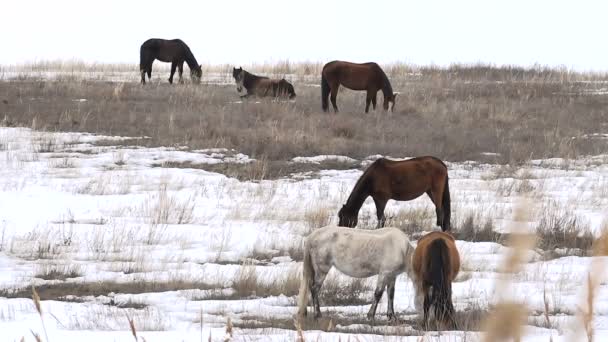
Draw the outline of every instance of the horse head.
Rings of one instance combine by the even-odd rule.
[[[240,93],[242,91],[244,78],[244,72],[241,66],[238,69],[233,67],[233,77],[235,80],[237,87],[237,91]]]
[[[400,93],[392,93],[392,95],[384,97],[383,109],[386,111],[389,109],[389,103],[392,103],[391,108],[391,112],[395,111],[394,110],[395,105],[396,101],[396,96]]]
[[[343,205],[339,212],[338,211],[339,222],[338,226],[353,228],[357,226],[358,220],[358,215],[351,212],[349,210],[346,206],[347,205]]]
[[[199,83],[201,82],[202,74],[202,65],[198,65],[196,68],[192,69],[191,70],[191,79],[192,79],[194,83]]]

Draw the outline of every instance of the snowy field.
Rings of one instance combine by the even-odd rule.
[[[21,128],[0,128],[0,329],[3,341],[33,340],[32,331],[45,337],[41,319],[31,298],[33,285],[42,299],[42,310],[49,341],[132,341],[128,318],[132,318],[138,335],[148,341],[176,341],[225,340],[228,319],[233,326],[231,340],[261,340],[292,341],[298,339],[293,323],[300,266],[302,238],[312,229],[337,221],[337,213],[362,170],[322,170],[271,181],[245,182],[197,169],[161,167],[167,162],[212,163],[251,163],[247,155],[223,149],[189,151],[167,148],[130,148],[119,143],[125,138],[74,133],[50,133]],[[491,222],[497,232],[522,227],[534,228],[547,215],[575,217],[579,225],[598,234],[606,222],[605,209],[608,204],[608,154],[574,160],[538,160],[516,169],[473,162],[448,164],[452,196],[453,222],[456,227],[472,217],[481,222]],[[386,295],[381,302],[374,325],[365,318],[373,294],[374,278],[356,281],[332,272],[325,286],[329,294],[321,298],[324,320],[319,323],[303,322],[305,340],[476,341],[480,335],[479,331],[425,332],[417,328],[411,283],[404,274],[397,279],[395,308],[402,322],[386,323]],[[578,254],[560,247],[551,257],[540,249],[531,252],[522,272],[515,274],[505,295],[525,303],[529,309],[524,341],[577,341],[580,336],[579,308],[584,305],[585,286],[591,258],[569,255]],[[457,242],[464,263],[453,287],[456,310],[463,316],[477,312],[485,319],[485,311],[499,299],[494,287],[505,248],[496,242]],[[386,215],[395,223],[409,222],[422,231],[434,230],[434,209],[426,196],[410,202],[389,202]],[[608,339],[608,288],[603,282],[595,294],[594,325],[597,341]],[[529,222],[513,221],[513,208],[526,197],[531,211]],[[375,208],[369,198],[360,214],[362,227],[375,226]],[[338,155],[292,159],[293,163],[318,163],[326,159],[352,160]],[[376,157],[359,161],[363,167]],[[327,305],[323,298],[338,297]]]

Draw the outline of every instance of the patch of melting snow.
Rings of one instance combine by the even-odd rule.
[[[0,154],[0,288],[40,285],[112,282],[136,286],[143,282],[193,283],[197,289],[149,292],[139,294],[119,293],[109,296],[70,297],[74,302],[44,300],[42,306],[62,323],[74,321],[75,317],[105,317],[99,312],[121,316],[125,313],[156,313],[149,320],[164,318],[167,331],[137,331],[148,340],[200,340],[198,317],[204,317],[203,336],[224,336],[226,319],[290,319],[297,309],[295,296],[244,297],[231,287],[243,271],[242,260],[257,258],[249,267],[260,283],[271,284],[287,278],[291,271],[301,272],[301,264],[291,259],[320,215],[324,221],[335,223],[338,210],[361,174],[361,170],[323,170],[313,179],[243,182],[218,174],[195,169],[150,167],[161,161],[186,161],[206,163],[251,162],[248,156],[229,149],[207,149],[185,151],[174,148],[126,148],[114,146],[94,147],[97,141],[134,139],[130,137],[108,137],[89,134],[37,132],[21,128],[0,128],[0,136],[6,147]],[[570,162],[580,166],[581,171],[550,167],[554,163],[563,164],[563,159],[537,160],[526,166],[536,176],[528,181],[542,187],[538,202],[554,202],[587,220],[592,228],[601,227],[608,199],[588,190],[601,185],[600,181],[608,178],[607,155],[577,159]],[[469,162],[449,164],[453,212],[463,219],[471,213],[492,219],[495,231],[513,225],[512,212],[521,194],[501,195],[496,186],[522,181],[514,178],[484,179],[484,175],[501,166]],[[513,297],[526,301],[531,311],[544,312],[543,292],[547,285],[563,305],[556,307],[575,310],[591,258],[567,257],[545,262],[538,252],[528,252],[529,262],[513,282]],[[463,259],[463,277],[453,285],[454,303],[458,311],[475,301],[484,310],[494,301],[494,282],[503,257],[510,249],[497,243],[456,241]],[[31,299],[0,299],[0,317],[0,329],[7,340],[17,340],[39,326],[40,318],[31,305]],[[127,340],[130,336],[127,324],[116,325],[118,331],[100,331],[108,324],[91,325],[90,329],[71,331],[50,319],[47,327],[52,340],[78,341],[85,337],[92,340]],[[371,300],[361,305],[322,307],[335,313],[334,322],[341,328],[355,330],[353,334],[304,331],[306,339],[346,340],[370,325],[347,325],[344,316],[364,318]],[[388,217],[413,210],[428,213],[419,223],[426,232],[434,229],[434,207],[425,195],[407,202],[390,201],[385,209]],[[406,275],[397,278],[395,299],[399,317],[411,315],[414,305],[412,284]],[[46,280],[32,277],[43,268],[42,264],[77,265],[82,275],[68,280]],[[99,149],[96,153],[83,156],[67,153],[63,144],[57,144],[54,151],[32,155],[31,144],[43,136],[71,147],[80,146]],[[608,304],[608,285],[601,285],[597,297],[597,338],[606,337],[608,327],[605,321]],[[293,330],[276,329],[271,332],[242,329],[236,339],[274,339],[281,341],[294,335]],[[373,326],[375,334],[365,335],[369,340],[380,341],[397,332],[395,327],[380,325]],[[319,163],[328,160],[355,162],[351,157],[329,155],[295,159],[302,162]],[[375,206],[369,198],[361,209],[360,217],[375,224]],[[190,219],[180,223],[156,215],[166,213],[190,213]],[[150,307],[149,311],[100,306],[112,302],[119,305],[140,304]],[[548,340],[549,332],[535,328],[525,341]],[[75,162],[72,167],[58,168],[52,163],[58,156]],[[362,298],[372,299],[375,277],[363,281],[371,289],[363,291]],[[385,295],[378,308],[378,316],[386,313]],[[462,333],[454,332],[446,341],[458,340]],[[339,281],[350,279],[332,271]],[[562,331],[569,331],[569,326],[556,323]],[[409,336],[402,340],[417,341],[421,337]],[[122,155],[120,166],[115,163],[118,152]],[[401,325],[402,332],[412,330],[409,325]],[[365,161],[370,162],[382,156],[369,156]],[[562,278],[569,280],[565,285],[559,285]],[[170,221],[154,225],[155,220]],[[261,251],[258,257],[252,251]]]
[[[320,156],[308,157],[294,157],[291,161],[295,163],[308,163],[319,164],[323,162],[330,161],[342,162],[347,163],[356,163],[357,160],[346,156],[336,155],[318,155]]]

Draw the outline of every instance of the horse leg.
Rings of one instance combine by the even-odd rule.
[[[337,113],[338,111],[337,103],[336,102],[339,86],[339,84],[337,84],[332,87],[331,86],[330,99],[335,112]]]
[[[177,64],[178,67],[179,83],[182,84],[184,83],[182,75],[183,73],[183,66],[184,62],[183,61]]]
[[[330,269],[323,269],[315,267],[315,275],[312,283],[310,289],[312,299],[315,313],[314,318],[320,318],[321,316],[319,297],[320,290],[323,283],[329,270]]]
[[[375,312],[376,312],[377,306],[383,294],[384,290],[384,289],[387,285],[387,276],[381,273],[379,273],[377,281],[377,285],[374,292],[374,302],[373,302],[367,315],[368,319],[374,320]]]
[[[177,67],[177,63],[173,62],[172,62],[170,76],[168,80],[171,85],[173,81],[173,77],[175,73]]]
[[[373,196],[373,199],[376,207],[377,213],[377,220],[378,218],[377,228],[382,228],[385,226],[386,218],[384,212],[388,199],[383,198],[385,197]]]
[[[389,280],[387,287],[388,301],[388,305],[387,314],[389,321],[395,319],[396,319],[396,317],[394,311],[394,301],[395,287],[396,277],[393,277],[393,278]]]
[[[141,83],[144,84],[146,83],[145,79],[146,71],[146,67],[145,67],[140,70],[141,74]]]
[[[369,90],[367,91],[366,100],[365,113],[368,113],[369,111],[369,107],[372,100],[372,95],[370,91]]]
[[[378,93],[374,94],[371,100],[373,109],[374,111],[376,110],[377,98],[377,94]]]

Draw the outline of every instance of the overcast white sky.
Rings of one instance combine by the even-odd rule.
[[[579,70],[608,71],[608,1],[514,0],[508,1],[474,0],[422,0],[418,1],[360,0],[221,0],[205,1],[57,0],[4,0],[0,17],[0,64],[14,64],[29,61],[55,59],[77,59],[89,62],[119,62],[138,63],[140,44],[148,38],[181,38],[188,44],[200,63],[220,63],[241,64],[288,59],[292,61],[325,61],[340,59],[357,62],[376,61],[381,63],[399,61],[416,64],[485,63],[528,65],[535,63],[554,66],[561,65]]]

